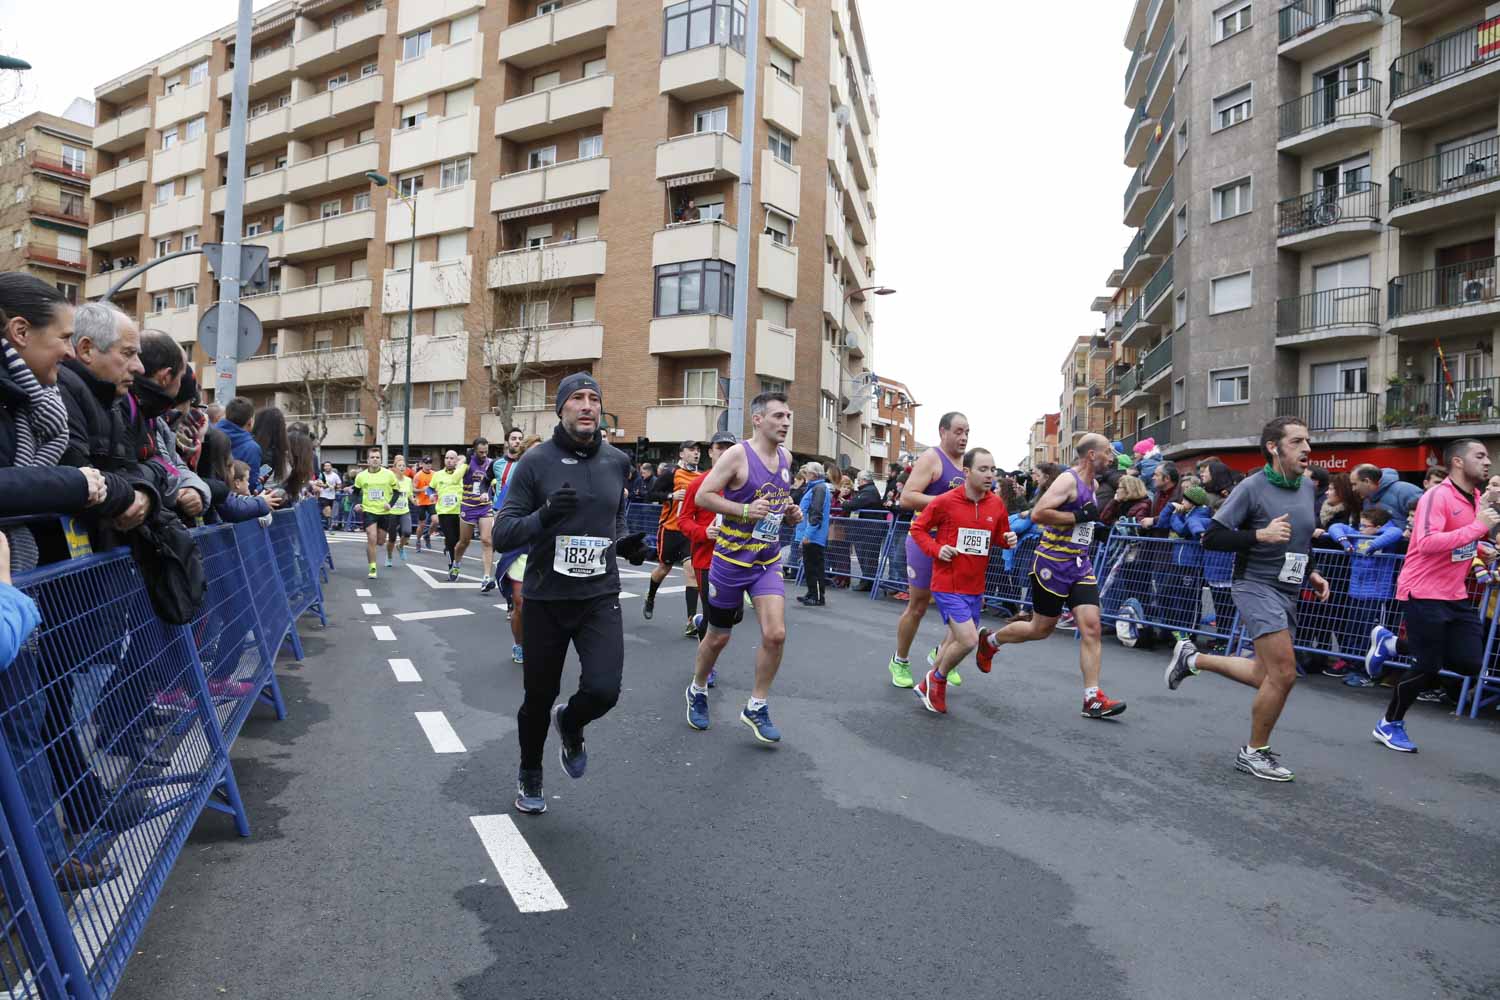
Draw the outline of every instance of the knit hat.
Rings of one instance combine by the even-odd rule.
[[[585,372],[577,372],[564,377],[559,384],[556,397],[556,412],[560,416],[564,404],[574,393],[583,389],[591,389],[598,393],[602,402],[602,390],[597,381],[589,374]]]
[[[1183,490],[1183,494],[1184,498],[1196,506],[1204,506],[1208,505],[1210,499],[1208,493],[1202,486],[1196,485],[1192,485]]]

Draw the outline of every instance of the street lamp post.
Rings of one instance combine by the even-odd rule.
[[[844,336],[847,345],[847,306],[854,295],[868,291],[880,296],[895,294],[896,290],[886,286],[867,286],[854,289],[845,294],[841,308],[840,329]]]
[[[417,202],[415,190],[409,197],[400,195],[395,188],[388,193],[394,199],[409,205],[411,219],[411,246],[409,258],[409,275],[405,369],[406,375],[403,412],[403,441],[402,454],[410,464],[410,421],[412,386],[412,349],[414,337],[414,295],[417,234]],[[389,187],[389,177],[374,171],[367,171],[366,176],[376,187]]]

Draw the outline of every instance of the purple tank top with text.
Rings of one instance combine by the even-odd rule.
[[[725,515],[715,547],[715,557],[737,565],[751,567],[767,565],[780,559],[780,531],[785,507],[790,501],[790,460],[787,452],[779,447],[776,472],[769,471],[748,441],[742,444],[747,460],[747,477],[744,485],[724,490],[723,497],[733,503],[744,505],[762,497],[771,503],[774,512],[758,522]]]
[[[940,460],[942,468],[939,474],[928,485],[923,492],[927,495],[935,497],[946,493],[963,484],[966,478],[961,468],[954,464],[940,448],[935,449]]]
[[[1037,547],[1033,567],[1038,578],[1051,592],[1065,595],[1072,585],[1081,581],[1094,582],[1092,565],[1089,550],[1092,543],[1094,523],[1079,526],[1045,527]],[[1076,481],[1077,495],[1075,499],[1058,507],[1060,512],[1073,513],[1095,500],[1095,492],[1074,469],[1068,468],[1064,474],[1072,475]]]

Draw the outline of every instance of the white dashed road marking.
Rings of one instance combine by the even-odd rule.
[[[405,622],[411,622],[474,615],[472,610],[460,608],[454,609],[445,609],[399,614],[394,616],[399,620]]]
[[[363,598],[372,596],[371,590],[360,588],[355,591],[355,596]]]
[[[371,627],[375,638],[380,641],[395,641],[395,635],[393,631],[389,626],[381,625]]]
[[[377,616],[381,614],[379,606],[373,603],[362,603],[362,613],[371,616]]]
[[[471,816],[471,821],[501,879],[519,911],[527,913],[567,910],[566,902],[511,818],[506,815]]]
[[[420,676],[410,659],[394,658],[388,661],[397,681],[404,683],[414,683],[422,681]]]
[[[415,716],[432,746],[434,752],[439,754],[462,753],[467,750],[458,735],[442,712],[416,712]]]

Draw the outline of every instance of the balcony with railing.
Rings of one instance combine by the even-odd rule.
[[[1500,298],[1497,294],[1496,257],[1489,257],[1397,276],[1388,283],[1388,319],[1391,330],[1429,330],[1444,327],[1455,333],[1473,327],[1488,327],[1500,310]]]
[[[1143,315],[1148,320],[1153,319],[1160,311],[1162,304],[1169,296],[1173,285],[1174,277],[1173,258],[1169,256],[1146,285],[1142,297],[1144,302]]]
[[[86,182],[92,178],[95,161],[93,154],[59,156],[36,150],[30,154],[28,159],[32,170],[57,175],[70,180]]]
[[[1304,248],[1333,242],[1343,238],[1380,231],[1381,207],[1381,185],[1365,181],[1332,185],[1283,200],[1277,206],[1277,224],[1278,246]]]
[[[1126,402],[1140,388],[1140,367],[1132,367],[1120,377],[1117,386],[1118,394],[1122,403]]]
[[[1159,120],[1155,126],[1145,154],[1145,179],[1147,184],[1160,185],[1172,172],[1175,160],[1167,151],[1173,144],[1176,132],[1175,115],[1175,94],[1161,112]]]
[[[79,247],[62,246],[53,243],[35,242],[25,243],[22,248],[24,259],[35,265],[62,270],[82,276],[86,271],[86,264],[81,239]]]
[[[1141,373],[1140,377],[1142,388],[1148,388],[1154,384],[1163,376],[1170,373],[1173,362],[1173,337],[1169,333],[1161,342],[1147,351],[1140,364]]]
[[[1379,290],[1372,288],[1344,287],[1280,299],[1277,304],[1277,343],[1281,345],[1307,343],[1376,336],[1380,333]]]
[[[1124,284],[1131,286],[1138,285],[1154,272],[1161,258],[1146,251],[1146,232],[1144,228],[1137,233],[1124,253],[1122,270]]]
[[[1494,100],[1500,93],[1500,17],[1491,17],[1440,37],[1427,44],[1398,56],[1390,66],[1391,98],[1389,114],[1395,120],[1408,124],[1436,119],[1475,103]]]
[[[1142,223],[1151,203],[1156,189],[1145,182],[1145,163],[1133,175],[1124,194],[1123,203],[1124,221],[1127,226],[1138,226]]]
[[[1276,414],[1280,417],[1297,417],[1313,433],[1344,432],[1368,433],[1377,430],[1378,394],[1370,393],[1336,392],[1280,397],[1276,401]]]
[[[1381,82],[1372,78],[1356,78],[1322,86],[1282,104],[1278,110],[1278,149],[1304,151],[1348,138],[1350,134],[1365,130],[1377,130],[1382,127]]]
[[[1145,35],[1143,31],[1136,39],[1124,77],[1125,99],[1127,105],[1134,105],[1144,98],[1144,77],[1143,73],[1146,67]]]
[[[1176,75],[1169,70],[1175,63],[1175,22],[1169,22],[1165,35],[1161,42],[1147,79],[1145,100],[1148,114],[1158,115],[1172,95]]]
[[[1281,55],[1303,59],[1331,50],[1382,22],[1380,0],[1294,0],[1278,10],[1278,51]]]
[[[1169,416],[1152,423],[1142,426],[1137,433],[1137,441],[1143,441],[1149,439],[1154,440],[1155,444],[1160,447],[1171,443],[1173,418]]]
[[[1491,214],[1500,206],[1500,139],[1490,138],[1448,149],[1437,154],[1399,165],[1390,172],[1390,222],[1395,227],[1428,229]]]
[[[1147,147],[1151,134],[1152,119],[1146,112],[1144,98],[1142,98],[1130,115],[1125,132],[1124,141],[1124,165],[1135,167],[1144,162]]]
[[[84,199],[81,195],[59,198],[33,194],[26,200],[29,214],[80,228],[88,224],[88,211]]]
[[[1390,387],[1385,394],[1384,421],[1389,428],[1417,428],[1424,434],[1458,436],[1473,432],[1474,425],[1495,425],[1500,421],[1500,380],[1494,377],[1437,383],[1406,384]]]

